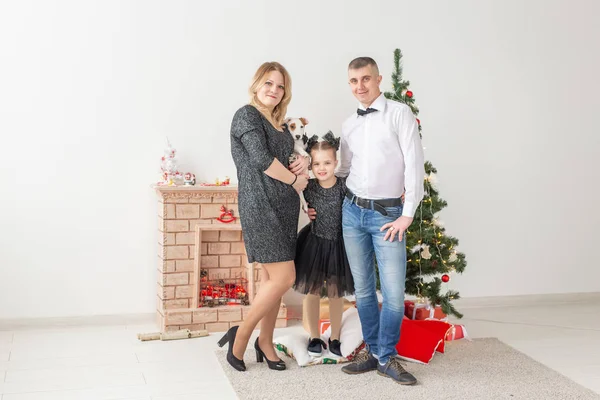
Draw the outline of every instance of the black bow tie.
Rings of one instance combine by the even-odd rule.
[[[363,116],[370,113],[377,111],[379,110],[377,110],[372,108],[368,108],[365,110],[363,110],[359,108],[357,111],[358,116]]]

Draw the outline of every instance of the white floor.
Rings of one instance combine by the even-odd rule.
[[[219,335],[189,340],[165,342],[138,342],[136,333],[156,331],[151,315],[132,318],[115,317],[36,321],[0,321],[0,400],[83,400],[116,399],[145,400],[236,399],[235,395],[214,355]],[[461,306],[466,316],[462,321],[472,337],[496,337],[588,388],[600,393],[600,294],[575,296],[542,296],[493,301],[469,299]],[[298,321],[291,321],[292,327],[278,330],[278,333],[302,329]]]

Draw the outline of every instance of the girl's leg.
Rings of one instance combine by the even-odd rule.
[[[239,326],[233,348],[233,354],[237,359],[242,359],[252,333],[259,321],[273,311],[275,304],[279,304],[283,295],[293,284],[295,280],[295,269],[293,261],[286,261],[286,262],[262,264],[262,268],[266,270],[270,279],[265,282],[261,282],[261,287],[254,299],[246,320]],[[270,328],[270,332],[265,334],[272,336],[274,328]],[[278,359],[275,356],[273,360]]]
[[[320,336],[318,322],[319,324],[320,310],[320,296],[311,294],[307,294],[303,302],[304,314],[305,312],[307,316],[307,320],[309,325],[311,338],[319,338]]]
[[[333,298],[329,298],[330,321],[331,325],[331,340],[340,340],[341,323],[342,319],[343,309],[343,297],[337,297]]]

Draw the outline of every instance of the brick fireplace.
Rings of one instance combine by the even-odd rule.
[[[250,305],[260,285],[260,264],[247,262],[238,212],[236,186],[155,186],[158,197],[158,242],[157,322],[162,332],[183,329],[198,330],[205,329],[211,332],[225,331],[231,327],[240,324],[246,316],[249,306],[239,304],[227,305],[201,306],[201,277],[203,271],[207,281],[223,280],[228,282],[241,281],[245,283]],[[216,219],[221,215],[223,206],[232,211],[237,220],[229,223],[220,222]],[[275,327],[287,327],[287,308],[282,304]]]

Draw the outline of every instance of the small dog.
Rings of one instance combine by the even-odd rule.
[[[308,141],[308,137],[305,132],[306,125],[310,122],[305,118],[301,117],[302,118],[286,118],[284,122],[287,126],[294,140],[294,154],[290,158],[290,162],[293,162],[292,157],[293,157],[295,161],[297,155],[301,155],[307,158],[308,154],[306,151],[306,145]]]
[[[306,126],[309,122],[306,118],[303,117],[299,118],[286,118],[284,122],[287,126],[294,140],[294,153],[289,158],[290,163],[294,162],[298,156],[310,157],[306,150],[306,146],[309,139],[305,132]],[[302,210],[306,213],[308,210],[308,206],[302,192],[300,196]]]

